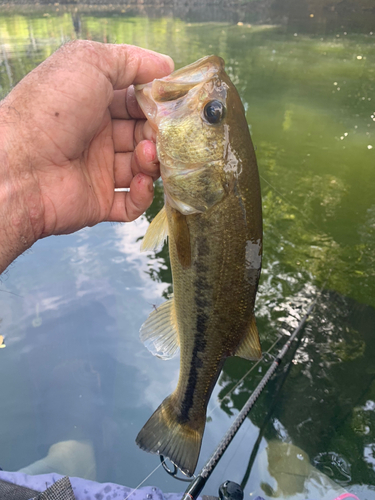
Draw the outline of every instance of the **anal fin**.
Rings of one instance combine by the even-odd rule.
[[[248,331],[235,351],[234,355],[245,359],[252,360],[257,360],[261,358],[262,354],[259,336],[258,330],[256,324],[255,318],[256,317],[252,316]]]
[[[148,318],[141,327],[140,332],[140,337],[142,341],[150,351],[154,355],[163,359],[170,359],[178,352],[179,346],[179,342],[177,325],[173,299],[170,299],[151,312]]]

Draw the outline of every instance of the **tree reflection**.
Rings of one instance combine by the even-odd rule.
[[[375,352],[374,330],[375,310],[332,292],[324,291],[312,316],[306,327],[301,344],[291,363],[287,360],[283,368],[269,385],[250,415],[252,422],[260,428],[262,434],[267,440],[288,438],[296,445],[306,451],[314,464],[340,484],[374,484],[375,476],[372,454],[375,432],[374,410],[375,406],[375,372],[371,367]],[[254,372],[237,387],[234,394],[222,401],[222,408],[228,413],[241,409],[267,369],[264,362],[262,373]],[[245,361],[233,359],[226,364],[220,382],[222,386],[221,396],[225,395],[247,371],[250,366]],[[350,479],[342,477],[342,471],[337,463],[338,457],[350,464],[351,474]]]

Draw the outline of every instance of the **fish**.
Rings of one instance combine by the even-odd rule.
[[[140,250],[155,250],[168,238],[173,285],[173,297],[152,311],[140,330],[140,338],[152,352],[161,358],[168,359],[180,351],[180,370],[178,383],[174,392],[163,401],[139,432],[136,442],[141,449],[168,457],[187,477],[193,475],[199,456],[206,419],[207,405],[226,358],[236,356],[251,360],[260,359],[262,354],[254,313],[254,306],[261,269],[262,251],[262,214],[260,184],[257,164],[243,105],[236,89],[225,71],[225,62],[219,56],[207,56],[161,79],[135,87],[136,98],[147,119],[156,133],[156,145],[164,191],[165,205],[150,224]]]

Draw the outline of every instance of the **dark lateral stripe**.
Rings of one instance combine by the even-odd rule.
[[[180,423],[186,423],[189,419],[189,413],[194,403],[194,397],[205,397],[205,395],[199,395],[195,393],[196,387],[198,381],[199,371],[203,364],[199,354],[204,353],[207,344],[206,335],[206,328],[209,318],[207,311],[208,303],[204,297],[206,289],[208,291],[207,272],[207,267],[202,258],[208,255],[209,249],[206,236],[201,236],[197,242],[198,253],[197,260],[195,264],[196,274],[196,279],[194,284],[195,290],[195,296],[194,298],[197,310],[197,315],[195,329],[195,336],[192,357],[186,389],[181,405],[181,412],[179,418]]]

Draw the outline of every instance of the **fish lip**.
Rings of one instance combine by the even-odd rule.
[[[157,127],[156,119],[158,112],[158,105],[169,98],[165,98],[165,89],[172,88],[174,83],[178,87],[182,88],[182,92],[181,96],[188,93],[193,88],[210,80],[220,72],[224,70],[225,65],[224,60],[220,57],[215,55],[211,55],[202,58],[195,62],[177,70],[165,77],[160,79],[156,79],[151,82],[144,84],[139,84],[134,87],[135,91],[135,95],[140,107],[154,130],[157,131]],[[175,100],[178,98],[172,95],[171,100]]]
[[[225,68],[225,62],[221,57],[214,55],[206,56],[186,66],[175,71],[169,75],[159,80],[162,81],[174,81],[179,82],[184,81],[199,84],[211,78],[216,73]],[[189,76],[188,80],[185,79],[188,74]],[[196,76],[192,80],[192,75]]]
[[[152,96],[152,88],[153,82],[151,82],[146,84],[142,84],[134,86],[135,92],[135,96],[140,107],[151,126],[156,132],[157,130],[156,117],[158,112],[157,105]]]

